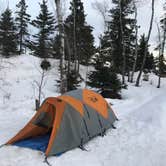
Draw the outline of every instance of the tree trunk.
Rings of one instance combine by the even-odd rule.
[[[135,21],[136,19],[135,27],[136,33],[135,31],[135,36],[136,40],[135,41],[135,54],[134,59],[135,57],[132,71],[130,82],[133,83],[134,79],[134,75],[136,68],[138,56],[138,30],[139,26],[137,26],[137,8],[134,2],[135,14]]]
[[[126,64],[126,57],[125,52],[126,54],[126,49],[124,39],[123,22],[122,24],[122,11],[121,4],[121,0],[119,0],[120,15],[120,27],[121,31],[122,43],[122,55],[123,59],[122,72],[122,83],[124,86],[125,82],[125,78]]]
[[[79,75],[80,67],[80,54],[78,54],[77,69],[77,75]]]
[[[43,69],[41,76],[41,78],[40,83],[37,83],[38,89],[38,99],[35,100],[36,111],[39,109],[41,101],[41,97],[43,84],[44,79],[45,75],[45,73]]]
[[[22,29],[23,25],[22,24],[23,21],[21,19],[21,24],[20,28],[21,26],[20,35],[20,41],[19,45],[20,43],[20,47],[19,54],[23,53],[22,52],[23,46],[23,34]]]
[[[67,73],[69,74],[71,70],[71,50],[68,38],[67,34],[65,33],[66,49],[67,48],[68,55],[67,60],[68,60],[67,69]],[[73,68],[72,67],[72,69],[73,69]]]
[[[158,84],[157,88],[160,88],[161,84],[161,71],[164,55],[165,44],[166,38],[166,18],[164,18],[164,26],[163,30],[164,28],[163,40],[161,43],[161,36],[159,26],[157,26],[158,30],[159,42],[159,75]]]
[[[61,6],[60,2],[61,4],[60,0],[55,0],[56,8],[57,17],[59,29],[59,34],[61,43],[60,52],[61,56],[60,61],[60,77],[61,81],[60,88],[60,93],[62,94],[66,92],[67,90],[67,85],[66,70],[65,58],[64,43],[65,45],[64,38],[64,30],[63,19]]]
[[[74,69],[73,64],[71,62],[71,50],[68,38],[67,34],[65,31],[65,36],[66,48],[68,53],[67,62],[68,60],[67,65],[67,72],[66,70],[67,76],[66,74],[67,79],[67,81],[70,74],[72,72],[70,71]],[[68,87],[68,83],[67,86],[67,92],[69,90]]]
[[[158,57],[159,63],[158,61],[159,67],[158,79],[158,83],[157,88],[160,88],[161,80],[161,35],[159,26],[157,23],[158,34],[159,46],[158,50],[159,48],[159,59]]]
[[[140,71],[137,78],[135,86],[137,86],[138,87],[140,83],[140,78],[141,78],[145,63],[146,62],[147,52],[148,45],[151,34],[153,24],[154,14],[154,0],[152,0],[152,11],[150,25],[148,35],[146,42],[144,53],[143,61],[141,66]]]
[[[23,43],[23,37],[21,32],[20,37],[20,47],[19,54],[23,53],[22,52],[22,51],[23,47],[22,49]]]
[[[73,43],[74,57],[74,69],[76,73],[77,71],[77,65],[78,61],[77,52],[77,48],[76,33],[76,14],[75,5],[75,1],[73,1],[74,7],[74,13],[73,20],[74,18],[73,23],[73,40],[74,38]]]
[[[130,82],[131,74],[129,70],[128,71],[128,80],[126,81]]]
[[[39,109],[40,105],[39,100],[37,98],[35,101],[35,110],[37,111]]]

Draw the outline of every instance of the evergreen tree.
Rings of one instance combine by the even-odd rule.
[[[16,54],[17,52],[17,41],[16,28],[14,20],[12,16],[12,11],[8,8],[3,12],[5,13],[2,13],[0,21],[0,46],[2,50],[2,55],[6,57],[12,56],[10,55],[12,54]]]
[[[80,75],[78,76],[77,72],[74,70],[70,70],[67,74],[67,91],[69,91],[77,89],[79,87],[79,83],[81,83],[82,79]]]
[[[40,5],[40,10],[41,10],[39,14],[36,18],[36,19],[32,21],[32,25],[38,29],[38,33],[34,35],[33,34],[33,39],[30,43],[30,47],[32,50],[34,55],[42,58],[46,58],[50,56],[52,56],[51,44],[52,36],[55,30],[55,21],[54,17],[52,13],[48,11],[47,1],[45,0],[43,0],[41,4]]]
[[[137,70],[139,70],[142,64],[144,54],[146,46],[146,38],[144,34],[141,36],[139,47],[138,45],[138,53],[137,66]],[[149,49],[149,48],[148,46],[146,61],[145,60],[144,71],[145,69],[149,71],[153,69],[154,67],[154,59],[153,54],[150,54]]]
[[[16,6],[18,11],[16,11],[17,16],[15,20],[16,20],[17,30],[18,30],[19,44],[19,53],[21,54],[23,51],[23,46],[26,46],[26,41],[29,36],[28,29],[28,24],[30,20],[30,16],[31,15],[27,14],[27,10],[28,6],[26,4],[25,0],[20,0],[20,1]]]
[[[155,58],[155,68],[156,70],[155,71],[158,76],[160,74],[161,78],[164,74],[165,77],[166,73],[166,59],[162,54],[159,59],[159,57]]]
[[[89,74],[87,83],[89,86],[97,88],[101,93],[104,97],[115,98],[120,98],[119,91],[120,93],[121,88],[121,84],[120,80],[119,80],[117,75],[110,65],[106,64],[108,63],[106,53],[105,55],[105,51],[100,50],[99,53],[97,53],[94,59],[94,65],[95,71],[91,71]],[[104,95],[107,90],[107,96]],[[102,49],[102,44],[101,47]]]
[[[53,58],[58,59],[62,58],[61,57],[60,51],[61,45],[60,47],[61,43],[59,34],[58,33],[52,41],[53,51]]]
[[[125,66],[125,71],[127,71],[131,70],[133,61],[132,52],[134,46],[133,44],[135,39],[134,34],[134,27],[135,19],[133,18],[131,18],[131,16],[134,12],[133,4],[133,0],[125,0],[121,1],[117,0],[112,0],[114,6],[109,12],[110,16],[110,20],[108,23],[108,32],[110,37],[109,40],[111,47],[111,57],[113,68],[114,68],[116,72],[122,73],[123,67],[123,61],[125,60],[126,65]],[[125,54],[125,58],[124,60],[123,54],[123,50]],[[123,49],[123,45],[124,47],[126,49]]]
[[[71,5],[70,8],[71,13],[67,18],[65,21],[65,30],[68,40],[70,41],[71,55],[72,60],[74,60],[78,61],[78,63],[86,64],[94,53],[94,38],[92,34],[93,28],[89,25],[86,22],[86,15],[85,17],[83,2],[82,4],[81,0],[72,0],[70,4]]]
[[[102,57],[105,61],[112,62],[111,55],[111,45],[109,37],[110,38],[108,31],[107,31],[103,33],[105,34],[103,35],[101,35],[100,38],[100,44],[99,53],[102,54]]]

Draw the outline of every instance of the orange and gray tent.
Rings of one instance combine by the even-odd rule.
[[[25,147],[31,147],[29,148],[40,150],[44,152],[46,156],[58,155],[74,148],[79,147],[83,147],[84,144],[94,137],[99,135],[103,135],[107,129],[112,128],[114,123],[117,119],[117,118],[110,106],[104,98],[100,95],[90,90],[84,89],[80,89],[71,91],[61,96],[57,97],[51,97],[46,99],[32,119],[30,121],[19,133],[6,143],[6,145],[15,145]]]

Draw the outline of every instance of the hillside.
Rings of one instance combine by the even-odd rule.
[[[88,152],[82,151],[78,148],[65,153],[59,157],[51,157],[48,159],[52,166],[102,166],[165,166],[166,160],[165,156],[166,152],[166,101],[166,79],[162,79],[162,88],[157,90],[156,85],[157,77],[151,74],[150,78],[150,82],[142,82],[142,86],[138,88],[131,84],[129,84],[128,89],[122,91],[122,100],[109,100],[107,101],[113,104],[113,108],[119,119],[116,123],[117,130],[108,130],[106,137],[97,137],[91,141],[85,146]],[[9,59],[1,59],[1,66],[5,66],[5,68],[0,70],[0,97],[0,144],[3,144],[16,134],[31,118],[34,114],[35,98],[37,94],[34,85],[34,81],[40,81],[39,63],[39,59],[35,57],[27,55],[23,55],[18,57],[14,57]],[[44,155],[40,152],[13,146],[6,146],[0,149],[0,166],[45,166],[44,159]],[[52,61],[52,65],[57,67],[54,67],[50,70],[46,79],[47,80],[43,91],[43,98],[50,96],[54,96],[58,95],[58,87],[56,87],[56,81],[59,77],[57,61]],[[83,66],[81,69],[83,76],[85,76],[85,69]]]

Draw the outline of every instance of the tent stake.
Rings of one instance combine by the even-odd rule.
[[[88,151],[83,145],[82,145],[80,145],[79,148],[83,151],[89,152]]]
[[[113,125],[112,123],[112,128],[114,129],[118,129]]]

